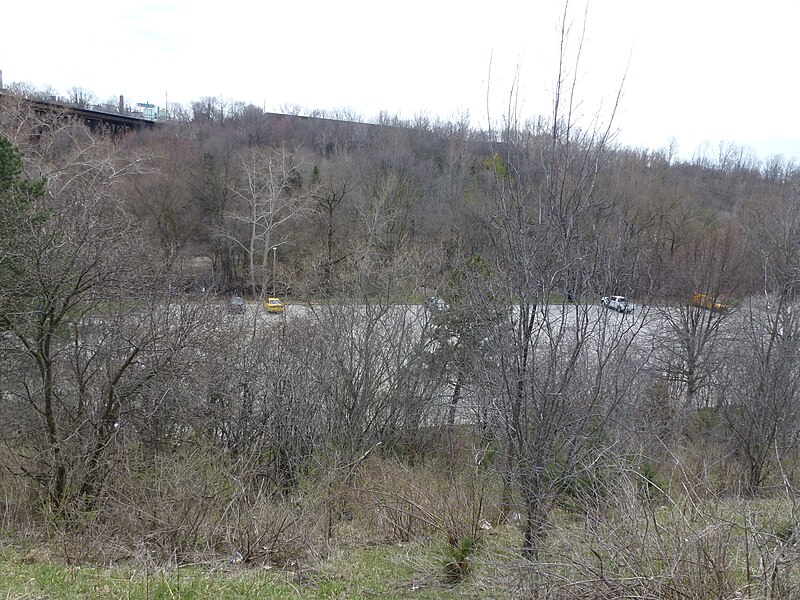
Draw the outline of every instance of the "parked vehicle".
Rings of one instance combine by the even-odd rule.
[[[228,303],[228,311],[234,313],[240,313],[246,311],[246,301],[240,296],[233,296]]]
[[[283,313],[285,309],[284,303],[278,298],[274,297],[270,297],[264,302],[264,306],[268,313]]]
[[[601,305],[609,309],[615,310],[622,313],[630,313],[634,312],[635,304],[627,299],[626,297],[617,295],[605,297],[601,297]]]
[[[728,309],[730,307],[726,303],[719,301],[718,297],[694,291],[691,297],[691,304],[694,306],[713,311],[723,311]]]
[[[425,306],[431,311],[440,313],[445,311],[449,308],[446,302],[440,297],[428,297],[425,301]]]

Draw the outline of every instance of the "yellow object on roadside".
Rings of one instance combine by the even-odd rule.
[[[285,306],[283,302],[279,298],[271,297],[264,302],[265,307],[269,313],[280,313],[284,312]]]

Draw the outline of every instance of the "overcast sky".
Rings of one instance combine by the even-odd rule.
[[[131,0],[126,2],[42,0],[35,2],[8,0],[0,11],[0,67],[5,85],[22,81],[39,88],[50,86],[64,94],[73,86],[85,87],[103,101],[124,95],[127,103],[186,104],[205,95],[249,103],[277,112],[288,106],[330,111],[344,109],[371,121],[382,111],[408,119],[421,115],[451,121],[467,115],[477,128],[502,117],[517,78],[519,114],[531,118],[550,113],[558,52],[561,0],[494,1],[408,0],[396,3],[346,0],[247,1]],[[618,89],[623,91],[613,126],[622,145],[657,149],[668,146],[673,138],[682,157],[691,158],[698,150],[714,156],[721,143],[746,147],[762,160],[780,153],[791,160],[800,157],[800,124],[797,101],[800,79],[797,75],[799,3],[794,0],[591,0],[588,6],[585,43],[577,71],[580,124],[607,123]],[[574,58],[586,0],[571,0],[569,18],[573,33],[567,55]]]

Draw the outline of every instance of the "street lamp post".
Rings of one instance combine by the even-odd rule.
[[[276,255],[277,247],[287,242],[285,241],[279,243],[274,245],[270,248],[273,253],[273,259],[272,282],[272,297],[275,297],[276,293],[276,270],[277,260]]]
[[[276,291],[276,257],[277,245],[272,247],[273,253],[273,261],[272,284],[272,295],[274,298]]]

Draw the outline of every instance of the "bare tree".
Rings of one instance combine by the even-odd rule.
[[[310,199],[315,196],[314,183],[304,179],[305,165],[297,154],[282,148],[265,152],[255,149],[242,158],[241,181],[232,191],[241,204],[241,212],[232,217],[247,226],[247,238],[240,243],[246,254],[248,261],[249,282],[253,294],[262,297],[269,281],[270,272],[268,265],[271,250],[287,240],[276,240],[275,236],[281,227],[293,220],[306,216],[310,210]],[[273,265],[271,276],[274,285],[276,278]]]
[[[205,240],[212,263],[214,288],[225,290],[239,286],[241,246],[237,241],[242,233],[234,228],[230,214],[234,209],[231,188],[236,171],[233,142],[228,139],[217,139],[217,145],[206,150],[198,162],[196,176],[192,179],[194,196],[201,207],[201,239]]]
[[[403,247],[412,233],[411,212],[418,193],[414,180],[405,174],[388,168],[374,177],[368,185],[368,190],[363,202],[359,207],[359,222],[362,235],[363,252],[376,253],[381,256],[388,257]]]
[[[727,228],[721,231],[705,230],[692,243],[676,253],[665,290],[668,304],[659,309],[659,314],[668,327],[663,331],[655,331],[656,343],[662,350],[659,361],[662,377],[679,395],[683,395],[686,407],[695,408],[713,405],[714,401],[708,394],[713,391],[714,378],[724,364],[732,341],[732,332],[727,325],[736,311],[732,301],[743,284],[743,256],[737,249],[739,238],[734,228]]]
[[[800,372],[797,367],[800,356],[800,320],[796,313],[800,282],[800,220],[797,213],[799,196],[796,191],[792,191],[747,213],[751,250],[764,276],[764,297],[755,296],[743,307],[737,342],[729,359],[733,372],[722,388],[722,413],[736,454],[747,469],[747,490],[755,494],[767,478],[770,466],[784,461],[788,451],[795,448],[800,434]]]
[[[88,90],[79,86],[73,86],[68,91],[68,102],[73,105],[79,108],[90,108],[97,103],[97,98],[95,94]]]
[[[63,157],[73,157],[49,176],[43,196],[35,201],[27,217],[19,221],[18,233],[27,243],[14,247],[14,278],[5,289],[0,320],[10,336],[4,336],[3,349],[16,374],[7,391],[10,401],[5,405],[3,439],[13,451],[18,469],[38,482],[57,509],[76,498],[93,501],[103,480],[102,459],[111,446],[122,414],[148,382],[164,373],[188,345],[188,337],[198,324],[186,311],[177,315],[161,297],[157,265],[115,193],[115,185],[123,175],[131,173],[136,161],[118,154],[112,145],[90,137],[62,138],[57,145]],[[49,162],[37,166],[40,170],[49,170]]]
[[[757,493],[770,473],[770,466],[779,466],[797,446],[800,435],[800,375],[797,366],[800,355],[800,324],[785,298],[777,297],[775,306],[765,311],[762,303],[751,303],[745,316],[740,337],[728,361],[729,375],[719,384],[721,413],[735,455],[746,469],[746,488],[751,495]],[[779,484],[786,483],[783,476]]]
[[[200,202],[193,201],[191,177],[194,157],[190,153],[187,138],[165,133],[162,137],[149,138],[135,146],[143,153],[156,154],[149,159],[153,172],[130,178],[121,193],[126,196],[128,209],[158,242],[167,263],[174,272],[181,268],[181,260],[185,257],[193,242],[197,243],[202,227],[202,211]],[[204,200],[208,200],[216,191],[212,188],[204,193]]]
[[[193,121],[216,126],[222,126],[227,118],[228,102],[223,99],[212,97],[203,97],[192,103],[191,107],[193,115]]]
[[[333,292],[334,282],[334,270],[337,264],[347,258],[348,245],[341,243],[340,237],[345,233],[348,223],[342,216],[342,208],[344,199],[352,194],[358,185],[344,152],[341,152],[324,164],[321,170],[316,171],[319,185],[314,199],[318,214],[324,224],[323,270],[321,287],[324,294],[329,295]]]
[[[608,167],[612,149],[612,128],[583,130],[577,125],[577,64],[569,73],[566,46],[570,36],[564,12],[561,47],[551,121],[521,128],[513,108],[507,116],[502,145],[483,165],[495,178],[494,207],[487,222],[494,255],[489,289],[475,290],[476,310],[497,304],[505,308],[505,316],[491,337],[492,358],[485,363],[485,385],[494,402],[508,464],[504,477],[508,498],[515,487],[522,496],[525,557],[537,558],[552,504],[599,451],[604,429],[618,401],[628,392],[621,368],[640,322],[629,316],[610,315],[589,302],[601,294],[597,284],[612,281],[621,287],[634,286],[630,273],[613,276],[607,270],[606,256],[622,254],[617,246],[628,242],[605,234],[596,217],[612,205],[609,190],[598,190],[599,175]],[[562,303],[565,283],[569,283],[577,303]],[[583,41],[579,35],[576,62],[580,59]]]

